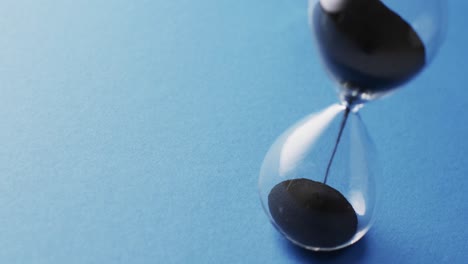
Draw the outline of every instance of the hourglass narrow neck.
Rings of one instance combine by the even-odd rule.
[[[342,105],[346,107],[346,111],[356,112],[363,107],[364,103],[368,102],[369,101],[362,93],[354,92],[344,92],[344,91],[340,93],[340,100]],[[347,118],[347,114],[350,114],[348,113],[344,113]]]
[[[341,122],[338,134],[335,143],[333,150],[328,163],[327,166],[323,183],[326,184],[332,164],[342,136],[349,114],[352,109],[351,107],[353,107],[352,101],[345,105],[345,110],[343,118]]]

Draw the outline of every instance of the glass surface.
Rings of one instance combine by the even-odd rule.
[[[364,236],[373,222],[377,194],[374,179],[379,170],[377,154],[358,112],[364,103],[389,94],[418,75],[433,58],[443,39],[445,27],[445,0],[416,0],[412,1],[392,0],[385,1],[373,0],[310,0],[309,5],[309,19],[319,56],[329,74],[339,85],[340,104],[336,104],[308,117],[294,125],[275,141],[266,155],[260,171],[259,188],[262,204],[273,225],[287,238],[294,243],[310,250],[321,251],[335,250],[352,244]]]

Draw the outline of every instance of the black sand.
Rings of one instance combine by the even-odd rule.
[[[328,248],[340,246],[350,240],[355,234],[357,230],[357,216],[352,206],[341,193],[327,185],[307,179],[296,179],[281,182],[272,189],[268,197],[268,203],[271,215],[277,226],[288,236],[294,240],[304,245],[315,247],[323,247]]]

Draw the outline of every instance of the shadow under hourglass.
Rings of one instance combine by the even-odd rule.
[[[283,236],[278,235],[278,242],[283,250],[301,263],[326,263],[349,264],[362,263],[363,258],[364,258],[367,246],[367,241],[366,237],[364,237],[353,245],[343,249],[335,251],[324,252],[322,251],[318,252],[307,250],[301,247],[295,245],[282,237]]]

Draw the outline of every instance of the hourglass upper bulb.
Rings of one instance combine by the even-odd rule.
[[[340,94],[344,101],[365,102],[387,94],[408,81],[418,74],[433,57],[441,41],[444,31],[445,21],[443,0],[392,1],[376,0],[309,0],[309,17],[317,48],[326,68],[330,74],[340,85]]]

